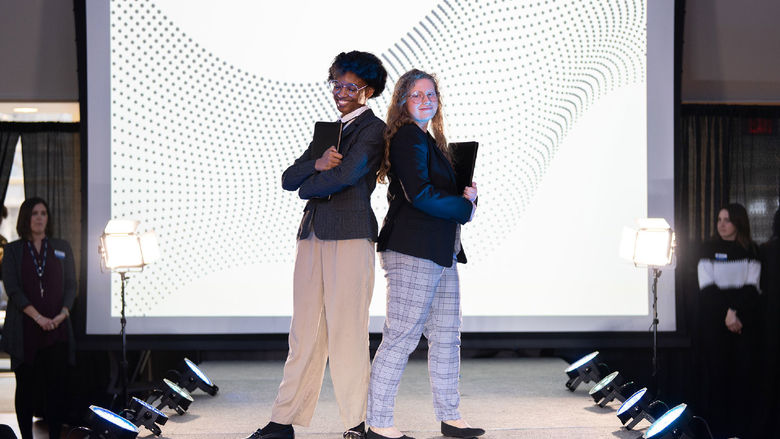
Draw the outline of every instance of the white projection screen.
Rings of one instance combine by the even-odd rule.
[[[288,332],[292,305],[292,272],[296,245],[295,236],[305,201],[281,188],[281,174],[308,145],[315,122],[339,117],[326,85],[328,66],[340,51],[363,50],[379,55],[389,73],[387,89],[369,105],[383,119],[397,77],[415,67],[438,75],[449,140],[480,142],[475,178],[481,197],[474,221],[463,228],[463,245],[470,263],[459,266],[464,332],[547,332],[646,331],[651,322],[648,272],[617,257],[622,229],[643,216],[673,218],[674,0],[441,1],[350,2],[222,0],[87,0],[88,188],[88,248],[95,249],[108,218],[140,219],[140,230],[156,230],[163,259],[131,277],[125,292],[129,334],[247,334]],[[87,252],[87,335],[117,333],[121,303],[119,276],[101,272],[97,251]],[[660,330],[675,331],[674,272],[667,270],[659,285]],[[369,329],[381,332],[385,302],[385,279],[378,263]],[[380,225],[386,211],[386,185],[379,184],[371,200]]]

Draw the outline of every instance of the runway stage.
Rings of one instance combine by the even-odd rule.
[[[566,362],[553,358],[507,358],[503,359],[464,359],[461,370],[461,413],[472,425],[486,428],[488,439],[525,438],[637,438],[648,425],[645,421],[639,424],[640,432],[622,429],[615,413],[620,404],[615,401],[603,409],[596,406],[588,395],[592,383],[581,385],[574,394],[564,388]],[[171,418],[162,428],[162,437],[171,439],[242,438],[267,422],[282,372],[283,363],[278,361],[235,361],[215,362],[204,362],[200,366],[221,390],[213,398],[198,390],[193,393],[194,401],[185,415],[180,416],[169,410],[165,411]],[[434,419],[426,361],[411,360],[402,379],[396,406],[396,423],[405,433],[420,439],[440,438],[439,425]],[[296,427],[296,439],[341,438],[343,427],[340,422],[328,371],[312,424],[307,428]],[[140,437],[153,437],[149,431],[142,428]],[[12,398],[12,391],[0,396],[0,399]]]

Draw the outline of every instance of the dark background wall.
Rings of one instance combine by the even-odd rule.
[[[682,102],[780,103],[780,3],[776,0],[687,0],[683,51]],[[67,0],[0,0],[0,101],[78,101],[76,51],[73,10],[72,2]]]
[[[0,0],[0,101],[78,101],[78,95],[75,26],[72,0]]]

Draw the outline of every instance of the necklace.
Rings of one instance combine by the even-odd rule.
[[[42,262],[39,266],[38,260],[33,249],[33,244],[29,241],[27,242],[30,253],[33,261],[37,276],[39,279],[40,293],[42,298],[44,294],[44,288],[42,282],[42,280],[46,266],[47,255],[48,251],[48,241],[45,237],[43,240],[42,254],[43,254]]]

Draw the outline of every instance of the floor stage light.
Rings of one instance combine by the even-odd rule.
[[[146,401],[151,404],[159,398],[161,399],[156,409],[161,409],[165,407],[175,410],[180,415],[184,414],[194,400],[187,390],[182,388],[168,379],[163,377],[163,382],[162,389],[156,389],[148,400]]]
[[[194,362],[185,357],[182,362],[181,371],[174,370],[170,370],[168,374],[172,381],[189,392],[193,391],[197,388],[207,393],[212,396],[216,395],[219,389]]]
[[[168,417],[158,409],[146,402],[135,397],[132,397],[129,408],[124,413],[125,417],[138,427],[143,426],[152,432],[156,437],[161,435],[161,428],[156,424],[163,425],[167,422]]]
[[[597,364],[595,360],[599,353],[598,351],[594,351],[571,364],[565,371],[569,379],[564,386],[571,391],[574,392],[580,383],[587,383],[592,381],[596,382],[601,380],[607,369],[605,364]]]
[[[90,438],[95,433],[99,439],[132,439],[136,438],[139,432],[138,428],[128,420],[104,408],[93,405],[89,406],[90,414],[88,421],[91,428]]]
[[[632,395],[636,390],[636,386],[633,381],[626,382],[622,375],[619,372],[615,371],[605,377],[594,386],[589,392],[595,403],[601,407],[605,407],[609,403],[615,399],[617,399],[621,402],[625,401],[628,395]]]
[[[632,430],[637,424],[643,420],[647,420],[651,424],[669,409],[663,401],[653,401],[646,388],[642,388],[629,397],[621,406],[617,412],[617,416],[620,420],[627,430]]]
[[[683,403],[674,407],[659,417],[648,429],[642,437],[645,439],[695,439],[695,436],[690,432],[689,424],[692,417],[687,409],[687,404]]]

